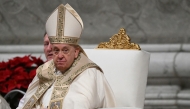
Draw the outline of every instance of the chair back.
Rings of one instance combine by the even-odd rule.
[[[148,70],[150,55],[149,53],[141,50],[132,50],[116,49],[118,50],[112,49],[85,49],[85,51],[87,55],[90,59],[101,67],[104,72],[104,74],[113,91],[115,95],[117,106],[118,107],[128,107],[143,108],[144,106],[145,92],[147,80]]]

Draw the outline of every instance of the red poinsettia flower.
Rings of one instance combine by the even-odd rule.
[[[8,92],[7,89],[6,84],[6,80],[5,82],[1,82],[0,85],[0,92],[7,93]]]
[[[8,92],[15,88],[16,88],[16,81],[14,80],[10,80],[6,82],[7,90]]]
[[[39,58],[34,57],[30,55],[26,55],[28,56],[20,57],[16,57],[12,59],[11,59],[7,62],[0,62],[0,76],[1,74],[0,83],[0,93],[1,93],[5,94],[14,89],[19,89],[26,90],[28,87],[33,78],[36,74],[36,68],[45,62]],[[34,64],[36,65],[35,67],[33,66]]]
[[[33,79],[36,74],[36,69],[34,69],[30,71],[29,74],[29,79]]]
[[[7,78],[11,76],[10,75],[13,73],[8,69],[4,69],[6,70],[0,70],[0,76],[1,74],[0,82],[5,81],[6,81]]]
[[[5,69],[7,68],[8,64],[9,63],[7,63],[3,61],[4,62],[0,62],[0,70]]]
[[[20,66],[18,67],[14,70],[13,69],[13,73],[11,77],[12,79],[17,80],[28,79],[28,74],[24,68]]]
[[[31,57],[36,65],[39,66],[43,64],[45,62],[39,58],[41,57],[37,58],[32,56]]]
[[[29,79],[25,79],[17,81],[17,88],[23,87],[21,88],[27,89],[29,84],[30,84],[31,80]]]
[[[8,64],[10,68],[13,68],[17,66],[21,63],[20,60],[21,60],[20,57],[16,57],[14,58],[9,60]]]
[[[26,67],[32,67],[30,66],[34,63],[33,60],[30,59],[30,55],[26,56],[24,56],[21,61],[22,64]]]

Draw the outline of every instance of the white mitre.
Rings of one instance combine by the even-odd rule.
[[[83,24],[82,20],[76,11],[68,4],[65,5],[65,6],[62,4],[58,6],[49,17],[47,20],[46,25],[46,31],[49,37],[49,39],[52,44],[55,43],[61,43],[72,44],[77,45],[78,41],[79,37],[80,38],[83,28]]]

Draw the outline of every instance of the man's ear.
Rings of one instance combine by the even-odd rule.
[[[77,58],[79,54],[80,50],[79,46],[78,48],[77,46],[75,49],[75,58]]]

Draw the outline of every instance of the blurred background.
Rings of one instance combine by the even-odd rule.
[[[103,41],[107,41],[112,35],[118,32],[119,28],[123,27],[127,30],[127,34],[132,37],[132,41],[137,43],[150,44],[164,44],[173,43],[171,44],[180,43],[190,43],[190,23],[189,25],[190,17],[190,0],[54,0],[56,1],[48,0],[0,0],[0,44],[3,45],[14,45],[12,44],[21,45],[25,44],[30,45],[37,44],[41,44],[44,32],[44,28],[46,20],[52,11],[61,3],[65,4],[68,3],[78,12],[82,19],[84,23],[84,30],[80,42],[82,44],[96,44]]]
[[[46,60],[43,54],[43,35],[45,31],[45,24],[46,20],[53,10],[61,3],[65,4],[68,3],[78,12],[82,19],[84,24],[84,29],[79,43],[86,49],[91,48],[95,48],[101,42],[109,41],[109,39],[112,35],[117,34],[120,28],[125,28],[127,33],[130,37],[132,42],[139,44],[142,49],[151,53],[150,65],[147,86],[145,104],[145,109],[190,109],[190,33],[190,0],[0,0],[0,61],[5,61],[16,56],[23,56],[29,54],[36,56],[41,56],[42,60]]]

